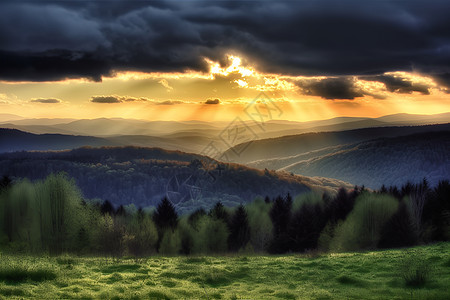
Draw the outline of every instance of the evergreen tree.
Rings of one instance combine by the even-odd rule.
[[[175,230],[178,223],[178,216],[172,203],[168,199],[167,197],[164,197],[158,205],[156,210],[153,216],[153,220],[161,234],[164,229],[170,229]]]
[[[109,200],[105,200],[102,204],[100,208],[101,213],[104,214],[108,214],[112,216],[114,214],[115,210],[113,206]]]
[[[317,248],[319,236],[326,224],[326,220],[324,212],[320,203],[306,203],[297,211],[293,214],[289,232],[290,238],[293,242],[292,250],[298,252],[302,252],[309,249],[313,249]]]
[[[210,211],[209,215],[213,218],[218,219],[216,220],[221,220],[225,222],[225,224],[228,224],[229,222],[229,216],[228,212],[223,205],[219,200],[215,205]]]
[[[352,211],[356,198],[360,191],[356,188],[352,193],[348,194],[345,188],[340,188],[336,196],[329,204],[327,210],[328,217],[332,223],[336,223],[341,220],[345,220],[348,214]]]
[[[290,247],[290,242],[288,234],[288,227],[290,222],[291,216],[292,199],[289,194],[288,197],[284,198],[280,196],[277,197],[274,202],[270,211],[270,217],[272,221],[273,225],[273,239],[269,247],[269,251],[273,253],[280,253],[287,252]]]
[[[125,217],[127,216],[127,212],[124,207],[123,205],[120,205],[115,212],[115,214],[116,216]],[[142,211],[142,208],[140,208],[138,209]]]
[[[378,248],[394,248],[407,247],[412,246],[416,244],[418,239],[416,232],[413,227],[412,221],[407,206],[404,202],[401,202],[396,213],[384,224],[380,234],[380,239],[378,243]]]
[[[228,240],[228,246],[231,251],[237,251],[241,248],[246,246],[250,239],[250,230],[247,213],[242,203],[236,210],[231,219],[230,224],[230,234]]]
[[[447,179],[439,182],[437,186],[429,194],[427,200],[424,207],[423,216],[423,222],[428,225],[428,229],[429,227],[431,232],[430,239],[433,241],[443,241],[450,240],[450,183]]]
[[[0,193],[5,190],[6,190],[12,185],[12,181],[8,176],[4,175],[0,181]]]

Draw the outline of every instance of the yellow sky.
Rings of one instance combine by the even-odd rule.
[[[188,72],[182,73],[151,73],[119,72],[111,77],[104,77],[102,82],[94,82],[81,79],[75,79],[56,82],[0,82],[0,113],[16,114],[28,118],[88,118],[115,117],[151,120],[183,120],[228,121],[238,116],[244,119],[248,118],[244,110],[262,91],[270,98],[270,102],[280,110],[271,118],[298,121],[306,121],[344,116],[376,117],[392,113],[436,114],[450,111],[450,94],[428,77],[419,74],[396,72],[388,74],[411,82],[428,86],[431,94],[425,95],[415,92],[408,94],[389,92],[382,82],[361,80],[356,77],[349,77],[357,89],[364,92],[364,96],[348,100],[334,100],[326,99],[306,93],[299,83],[320,81],[326,77],[307,77],[260,73],[255,66],[248,66],[238,56],[228,56],[228,65],[222,66],[215,62],[209,60],[210,69],[209,73]],[[101,99],[108,101],[115,98],[117,103],[93,103],[92,99]],[[204,104],[209,99],[219,99],[219,104]],[[260,109],[268,108],[259,102]]]

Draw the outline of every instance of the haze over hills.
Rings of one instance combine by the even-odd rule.
[[[163,136],[178,133],[200,133],[205,136],[218,136],[230,123],[226,122],[182,121],[151,121],[115,118],[100,118],[98,119],[84,119],[80,120],[64,119],[24,119],[13,121],[0,121],[0,128],[11,128],[34,133],[53,133],[95,136],[141,135],[158,136]],[[450,122],[450,113],[432,115],[419,115],[399,114],[386,116],[378,118],[344,117],[340,117],[324,120],[301,122],[278,120],[272,120],[260,123],[251,120],[244,122],[246,127],[255,132],[258,138],[278,137],[284,135],[308,132],[345,130],[369,127],[411,125],[437,124]]]
[[[96,146],[105,145],[155,147],[160,147],[172,150],[179,150],[191,152],[201,153],[212,140],[220,151],[224,151],[230,146],[223,138],[228,129],[243,131],[249,133],[252,140],[256,140],[312,132],[326,132],[347,130],[370,127],[377,127],[432,124],[450,122],[450,113],[434,115],[418,115],[398,114],[376,118],[340,117],[324,120],[305,122],[300,122],[281,120],[272,120],[260,124],[250,120],[238,124],[237,128],[232,128],[228,122],[179,121],[148,121],[132,119],[113,118],[85,119],[81,120],[65,119],[25,119],[18,116],[13,117],[17,119],[0,123],[0,128],[8,128],[36,134],[56,134],[85,136],[102,138],[103,140],[90,139],[86,145]],[[49,150],[71,149],[81,146],[79,137],[77,142],[73,141],[69,142],[70,138],[64,137],[65,143],[47,141]],[[14,150],[45,150],[45,145],[35,147],[31,144],[24,141],[20,144],[27,147],[22,148],[13,146],[5,147]],[[237,161],[245,162],[266,157],[256,157]],[[0,120],[8,119],[8,115],[0,116]]]
[[[0,122],[5,122],[13,120],[17,120],[26,119],[22,117],[14,114],[0,113]]]

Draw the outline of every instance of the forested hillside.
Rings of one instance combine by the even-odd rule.
[[[238,149],[243,148],[247,149],[238,156],[234,155],[233,149],[229,149],[224,153],[233,161],[247,164],[258,160],[269,159],[279,159],[285,157],[298,155],[318,150],[328,151],[325,148],[371,140],[386,137],[393,137],[409,135],[417,133],[421,133],[441,131],[446,131],[450,130],[450,123],[446,124],[415,126],[375,127],[342,131],[322,132],[316,132],[294,135],[284,136],[276,138],[256,140],[248,142],[248,146],[242,144],[235,146]]]
[[[304,159],[288,165],[280,169],[308,176],[327,176],[350,182],[357,185],[364,185],[371,188],[380,188],[383,184],[400,186],[408,181],[417,182],[426,177],[434,185],[440,181],[450,177],[450,131],[426,133],[394,138],[385,138],[354,144],[337,147],[331,153]]]
[[[177,151],[168,151],[156,148],[118,147],[106,147],[102,148],[82,148],[69,151],[49,152],[27,152],[5,153],[0,155],[0,169],[3,174],[15,178],[42,179],[52,173],[62,171],[73,177],[85,197],[111,201],[115,206],[133,204],[138,207],[154,206],[162,197],[167,196],[176,205],[179,211],[192,210],[200,206],[211,207],[218,199],[230,207],[253,200],[257,196],[273,196],[290,192],[293,196],[313,189],[332,192],[343,186],[349,187],[348,183],[322,178],[313,179],[284,172],[262,171],[235,164],[220,164],[206,157]]]
[[[57,134],[34,134],[14,129],[10,129],[0,128],[0,152],[9,152],[27,150],[60,150],[71,149],[86,146],[108,146],[115,145],[111,141],[101,138],[89,136],[80,136]]]

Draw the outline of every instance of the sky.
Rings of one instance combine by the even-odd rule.
[[[343,116],[375,117],[396,113],[433,114],[450,112],[450,1],[392,1],[386,0],[364,1],[349,0],[339,1],[264,1],[260,0],[242,1],[135,1],[131,0],[63,1],[6,1],[0,3],[0,113],[16,114],[28,118],[86,118],[115,117],[154,120],[231,120],[238,116],[246,118],[245,110],[252,105],[267,110],[267,102],[274,107],[272,118],[305,121]]]

